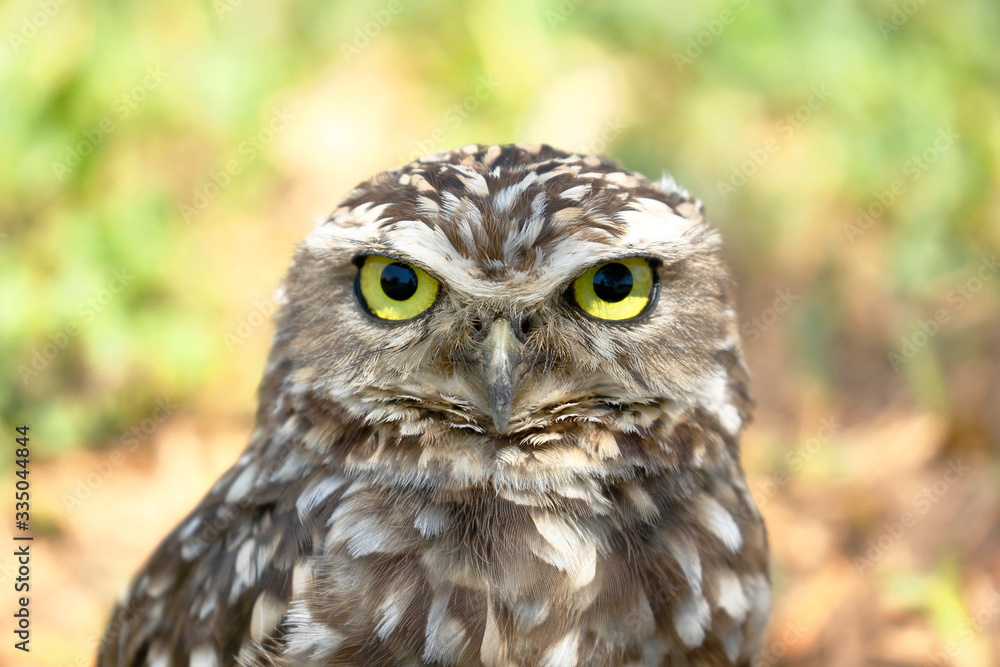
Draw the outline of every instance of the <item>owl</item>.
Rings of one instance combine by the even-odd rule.
[[[300,245],[277,295],[276,332],[260,388],[256,424],[246,450],[194,510],[160,545],[123,594],[100,644],[97,665],[176,667],[329,665],[648,666],[748,665],[757,653],[770,608],[766,531],[740,466],[739,436],[752,411],[730,277],[720,255],[720,235],[705,223],[701,204],[667,177],[655,183],[604,158],[521,144],[475,145],[427,156],[362,182]]]

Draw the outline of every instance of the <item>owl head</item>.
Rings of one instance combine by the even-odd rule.
[[[567,153],[548,145],[469,146],[434,154],[366,180],[300,245],[284,284],[276,341],[260,404],[278,412],[308,396],[317,447],[329,447],[326,436],[350,422],[363,434],[348,464],[389,468],[412,479],[443,465],[455,484],[518,479],[517,470],[572,476],[593,467],[630,469],[650,453],[628,444],[657,428],[667,440],[678,419],[695,411],[716,421],[720,432],[734,438],[750,414],[730,279],[719,254],[720,236],[703,221],[701,204],[667,177],[655,183],[604,158]],[[660,444],[660,454],[672,465],[679,454]]]

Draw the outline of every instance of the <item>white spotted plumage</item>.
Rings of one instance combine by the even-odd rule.
[[[719,235],[704,222],[701,205],[667,177],[657,184],[602,158],[570,154],[545,146],[469,146],[421,159],[363,182],[301,245],[280,291],[277,332],[260,391],[260,410],[248,449],[153,555],[117,607],[99,656],[98,665],[446,665],[747,665],[754,655],[770,608],[766,535],[740,469],[738,437],[751,408],[728,273],[719,257]],[[568,285],[593,265],[629,257],[647,257],[658,281],[654,304],[642,316],[622,324],[582,316],[566,297]],[[441,283],[435,304],[421,316],[388,325],[367,314],[354,292],[358,257],[379,254],[422,269]],[[484,377],[486,346],[496,331],[518,342],[517,387],[502,421]]]

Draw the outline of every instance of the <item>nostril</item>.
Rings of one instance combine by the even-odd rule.
[[[528,317],[503,316],[503,319],[507,321],[511,331],[517,339],[523,342],[535,327],[532,318]],[[475,337],[478,339],[485,337],[489,332],[493,324],[498,318],[495,316],[487,316],[485,317],[474,317],[470,318],[469,323]]]
[[[526,316],[526,317],[521,318],[519,328],[520,333],[520,337],[522,340],[528,336],[531,332],[533,328],[533,321],[531,317]]]

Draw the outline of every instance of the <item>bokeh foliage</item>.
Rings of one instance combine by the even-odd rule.
[[[993,0],[724,1],[599,3],[592,0],[281,2],[254,0],[148,1],[10,0],[0,6],[0,370],[0,428],[31,424],[37,460],[53,464],[114,449],[165,400],[201,423],[230,419],[249,432],[255,386],[266,354],[272,290],[299,239],[359,180],[422,153],[471,142],[548,142],[560,147],[606,153],[655,178],[665,170],[704,200],[710,219],[722,229],[738,285],[743,331],[759,406],[747,453],[750,475],[771,482],[829,414],[844,424],[764,509],[775,536],[775,581],[789,613],[805,618],[849,577],[835,574],[882,528],[897,462],[916,478],[950,455],[975,456],[995,480],[1000,453],[1000,276],[991,263],[1000,248],[1000,6]],[[922,608],[938,639],[958,637],[976,577],[1000,550],[961,554],[962,526],[952,522],[937,543],[914,534],[932,561],[873,578],[883,605]],[[111,582],[94,586],[87,610],[107,607]],[[822,569],[780,536],[816,545]],[[78,521],[52,512],[53,535]],[[963,665],[989,653],[985,645],[970,644]],[[905,427],[890,439],[879,430],[889,417]],[[862,630],[875,623],[862,609],[852,618]],[[51,652],[65,663],[76,650],[60,645]],[[877,449],[891,442],[902,445],[880,459]]]

